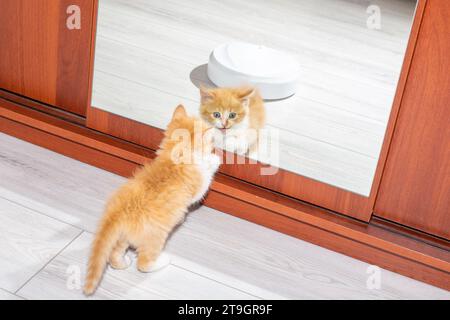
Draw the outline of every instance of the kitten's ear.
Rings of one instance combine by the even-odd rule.
[[[248,107],[249,106],[251,97],[255,94],[255,88],[249,87],[250,88],[245,88],[238,93],[238,97],[241,101],[241,102],[244,107]]]
[[[213,92],[208,88],[202,85],[200,86],[200,90],[201,102],[202,104],[208,101],[209,100],[211,100],[214,96]]]
[[[177,106],[173,114],[172,119],[172,120],[179,119],[180,119],[187,116],[186,110],[185,110],[184,106],[180,104],[180,105]]]

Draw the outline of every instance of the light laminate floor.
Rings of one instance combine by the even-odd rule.
[[[165,251],[173,259],[168,267],[152,274],[141,274],[133,266],[123,271],[108,269],[98,292],[92,299],[344,299],[450,299],[450,293],[440,289],[385,270],[381,270],[381,288],[369,290],[366,285],[368,264],[217,211],[206,207],[202,207],[188,215],[186,222],[171,236]],[[85,299],[80,290],[84,276],[86,261],[92,235],[107,197],[123,182],[123,178],[0,133],[0,299]]]
[[[261,44],[287,51],[297,58],[301,65],[301,78],[297,94],[286,100],[267,102],[268,128],[279,132],[279,153],[268,162],[284,169],[364,195],[369,194],[405,50],[415,6],[415,0],[357,0],[251,0],[247,1],[227,0],[132,0],[100,0],[94,72],[93,105],[114,113],[164,129],[176,104],[183,103],[193,115],[198,112],[199,96],[196,85],[208,82],[205,65],[212,50],[222,43],[239,40]],[[366,11],[370,4],[378,5],[381,12],[381,30],[368,29],[366,22],[371,14]]]

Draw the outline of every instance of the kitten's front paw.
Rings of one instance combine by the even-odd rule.
[[[171,261],[171,259],[169,255],[165,253],[161,253],[163,254],[160,254],[156,261],[155,261],[151,263],[139,263],[139,261],[138,260],[137,269],[141,272],[146,273],[159,271],[169,265]]]

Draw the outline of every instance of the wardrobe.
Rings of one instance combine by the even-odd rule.
[[[372,170],[360,185],[352,187],[360,169],[348,170],[345,161],[334,154],[323,151],[324,163],[331,163],[329,173],[312,160],[294,161],[291,167],[280,165],[273,175],[260,174],[265,163],[234,163],[222,165],[205,200],[205,205],[236,216],[445,289],[450,290],[450,22],[450,2],[445,0],[419,0],[415,5],[396,79],[379,140],[379,146],[374,148],[377,157],[367,157],[367,165]],[[158,63],[162,75],[169,73],[171,60],[165,56],[158,60],[150,59],[155,52],[151,46],[166,46],[163,50],[171,50],[173,45],[170,30],[162,34],[164,18],[150,22],[131,36],[124,34],[119,48],[117,37],[142,17],[129,13],[128,20],[121,21],[121,1],[106,14],[108,0],[1,0],[0,6],[0,131],[120,175],[129,176],[136,167],[152,159],[162,138],[163,128],[155,123],[161,108],[170,109],[176,105],[162,105],[163,99],[157,98],[150,112],[141,114],[130,106],[119,112],[109,99],[127,99],[117,92],[137,84],[109,76],[108,69],[131,70],[141,51],[149,52],[148,63]],[[146,30],[162,36],[144,41],[145,48],[133,43]],[[165,77],[158,81],[151,78],[149,82],[163,98]],[[281,159],[287,163],[290,150],[301,143],[300,138],[297,145],[282,145]],[[144,75],[145,66],[136,66],[133,77],[140,83]],[[317,135],[311,141],[334,135],[321,129],[311,128]],[[308,79],[303,93],[314,94],[314,79]],[[180,82],[180,88],[186,87],[186,101],[196,89]],[[184,77],[194,83],[201,67]],[[198,38],[194,31],[177,30],[193,36],[187,46]],[[140,90],[134,88],[130,99],[139,99]],[[311,108],[299,116],[315,116]],[[386,35],[380,35],[380,47],[387,41]],[[172,70],[174,79],[184,66]],[[196,47],[203,48],[201,42],[193,45],[193,60]],[[174,7],[166,10],[184,10],[188,16],[190,10]],[[359,159],[356,151],[347,159]],[[355,141],[366,139],[355,133]],[[161,112],[161,124],[166,115]],[[327,108],[324,103],[316,108]],[[122,60],[124,67],[117,65]]]

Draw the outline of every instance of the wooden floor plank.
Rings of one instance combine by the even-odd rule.
[[[16,291],[32,277],[53,258],[80,233],[80,230],[66,224],[42,215],[32,210],[23,207],[0,197],[0,287],[12,292]]]
[[[379,291],[367,289],[368,270],[369,264],[274,231],[227,215],[206,207],[203,207],[188,216],[187,220],[173,236],[168,245],[167,251],[176,257],[172,263],[177,264],[176,256],[188,260],[193,264],[214,270],[229,277],[244,278],[247,284],[275,293],[286,298],[303,299],[366,299],[429,299],[450,298],[450,293],[434,287],[380,268],[382,285]],[[189,246],[179,246],[178,243],[189,243]]]
[[[85,230],[94,231],[98,219],[102,212],[105,200],[125,179],[111,173],[107,172],[58,154],[0,133],[0,195],[48,216]]]
[[[115,270],[108,268],[98,290],[92,299],[255,299],[255,297],[218,282],[181,268],[171,265],[153,273],[141,273],[137,271],[134,263],[126,270]],[[69,246],[18,292],[22,296],[28,299],[86,299],[81,290],[81,285],[84,279],[90,245],[93,238],[91,234],[85,233]]]
[[[3,289],[0,289],[0,300],[23,300],[23,298],[18,296]]]

